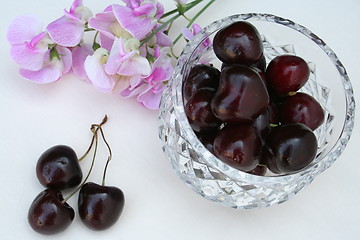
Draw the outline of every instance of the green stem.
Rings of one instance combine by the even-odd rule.
[[[141,46],[147,43],[156,33],[160,31],[164,28],[169,24],[175,20],[179,17],[182,16],[179,12],[178,14],[168,20],[164,23],[158,28],[155,30],[147,37],[142,41],[140,46]],[[186,12],[204,0],[197,0],[193,2],[188,4],[184,13]],[[211,0],[214,1],[216,0]]]
[[[196,5],[200,2],[204,0],[196,0],[192,2],[187,4],[186,5],[185,9],[189,9]],[[176,9],[174,9],[168,12],[164,13],[162,17],[159,19],[165,18],[173,14],[178,12],[178,11],[177,7]]]
[[[101,127],[100,126],[100,131],[102,138],[108,149],[109,153],[109,155],[104,169],[102,183],[103,187],[105,184],[105,179],[108,165],[112,158],[112,151],[109,144],[108,143],[106,139],[103,131]]]
[[[214,0],[212,0],[202,8],[189,22],[187,26],[187,28],[191,27],[191,26],[196,20],[210,5],[216,1]],[[174,39],[173,45],[174,45],[179,41],[182,36],[182,34],[179,34],[175,40]]]

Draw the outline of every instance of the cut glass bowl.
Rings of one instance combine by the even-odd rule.
[[[168,88],[163,94],[160,108],[159,123],[159,136],[163,144],[163,150],[170,161],[178,176],[196,192],[205,198],[233,208],[245,209],[266,207],[287,201],[302,189],[313,181],[315,177],[331,166],[343,151],[349,140],[354,124],[355,105],[352,86],[344,67],[336,55],[323,40],[306,28],[290,20],[268,14],[250,13],[231,16],[215,22],[207,26],[190,41],[184,49],[179,59],[173,76]],[[224,163],[207,150],[197,138],[189,124],[184,111],[184,105],[182,95],[182,84],[190,70],[194,65],[211,60],[214,66],[220,69],[221,63],[215,56],[211,46],[205,47],[202,43],[208,38],[212,39],[217,31],[236,21],[249,21],[257,28],[262,37],[264,48],[264,54],[268,63],[275,57],[282,54],[294,54],[300,56],[308,62],[311,72],[309,81],[300,91],[310,94],[319,101],[325,112],[325,121],[315,132],[319,145],[316,157],[310,165],[301,171],[292,174],[275,176],[274,175],[260,176],[252,175],[235,169]]]

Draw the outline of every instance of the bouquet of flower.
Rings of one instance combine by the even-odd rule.
[[[117,92],[123,97],[135,97],[140,104],[150,109],[157,109],[163,92],[172,76],[174,69],[174,56],[172,48],[183,35],[188,41],[202,28],[193,22],[216,0],[210,0],[192,19],[186,18],[185,13],[204,0],[196,0],[189,3],[185,0],[176,0],[176,9],[165,13],[163,5],[156,0],[122,0],[125,4],[113,4],[105,8],[103,12],[93,15],[90,9],[83,5],[83,0],[74,0],[69,10],[64,10],[64,15],[52,22],[43,31],[41,21],[33,16],[21,16],[15,19],[9,26],[7,35],[11,48],[10,54],[12,58],[20,67],[20,75],[26,79],[42,84],[57,81],[65,74],[72,72],[79,78],[88,82],[101,92]],[[169,38],[168,33],[173,21],[182,16],[189,20],[187,27],[182,28],[182,33],[174,41]],[[87,32],[95,32],[92,43],[86,42],[84,37]]]

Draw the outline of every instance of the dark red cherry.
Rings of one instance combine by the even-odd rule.
[[[82,172],[76,154],[73,149],[67,146],[61,145],[57,145],[47,150],[42,154],[38,160],[36,167],[36,171],[37,177],[41,184],[46,187],[49,188],[60,190],[71,188],[79,185],[82,179]]]
[[[301,88],[308,80],[310,72],[308,65],[301,57],[290,55],[282,55],[274,58],[269,64],[266,71],[266,78],[267,84],[273,93],[280,95],[288,94],[290,92],[295,92]]]
[[[260,34],[254,26],[248,22],[243,21],[239,21],[232,24],[218,31],[215,36],[213,42],[213,46],[214,52],[219,59],[223,62],[231,64],[243,64],[247,65],[252,64],[259,62],[263,54],[263,46]]]
[[[271,124],[275,124],[278,125],[280,120],[279,111],[278,106],[272,101],[271,100],[267,108],[269,113],[269,121]]]
[[[237,122],[252,122],[261,114],[268,105],[269,101],[269,96],[266,87],[259,74],[251,68],[244,66],[231,66],[223,69],[221,73],[221,81],[219,87],[212,100],[212,109],[215,116],[224,122],[228,122],[232,123]]]
[[[261,76],[263,73],[263,76],[266,69],[266,59],[264,55],[263,55],[259,61],[253,64],[251,64],[247,65],[247,66],[255,68],[259,70],[258,72]],[[229,66],[234,65],[245,65],[243,64],[230,64],[223,62],[221,66],[221,70],[222,69]],[[265,76],[264,77],[265,79]]]
[[[213,131],[197,132],[196,134],[201,143],[211,152],[214,153],[213,150],[213,146],[214,140],[217,134],[218,130],[217,129]]]
[[[46,189],[39,194],[32,203],[29,210],[28,215],[28,221],[30,225],[36,232],[47,235],[54,234],[58,233],[66,229],[71,223],[75,216],[74,210],[65,202],[61,202],[64,200],[62,195],[60,191],[51,189]]]
[[[91,229],[96,230],[102,230],[106,229],[110,227],[117,221],[121,214],[124,206],[125,200],[123,192],[119,188],[115,187],[99,185],[91,182],[89,182],[83,185],[79,193],[78,204],[78,208],[80,217],[84,224]]]
[[[220,71],[214,67],[209,65],[199,64],[200,65],[195,65],[190,71],[188,76],[183,84],[183,96],[186,101],[198,90],[202,88],[211,88],[215,90],[218,88],[220,79]]]
[[[200,132],[201,131],[206,131],[216,129],[220,126],[222,122],[213,114],[211,106],[211,102],[215,93],[213,89],[206,88],[202,88],[195,93],[188,101],[185,106],[185,112],[188,118],[190,124],[194,131]]]
[[[317,148],[317,139],[311,129],[304,125],[299,123],[292,123],[283,125],[273,128],[266,138],[267,156],[268,165],[270,170],[275,173],[292,173],[301,170],[310,164],[316,156]]]
[[[292,96],[287,97],[284,101],[280,109],[280,119],[282,123],[300,123],[304,124],[310,128],[310,129],[314,130],[320,126],[324,121],[324,112],[321,106],[317,100],[311,96],[305,93],[301,93],[299,92]]]
[[[266,136],[270,130],[270,117],[269,110],[266,108],[255,120],[253,124],[258,133],[261,138],[261,139],[265,139]]]
[[[250,171],[254,169],[259,162],[261,156],[262,144],[261,140],[254,127],[250,124],[244,124],[240,125],[227,125],[219,131],[214,141],[213,148],[215,155],[221,160],[227,164],[237,169],[244,171]]]
[[[253,170],[246,172],[254,175],[262,176],[266,176],[265,175],[267,171],[267,167],[266,165],[262,165],[258,164]]]

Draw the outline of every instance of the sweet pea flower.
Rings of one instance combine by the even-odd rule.
[[[9,26],[7,34],[7,38],[11,46],[10,54],[15,63],[17,63],[21,68],[36,71],[40,70],[42,68],[45,56],[48,51],[48,45],[53,43],[53,42],[46,33],[42,31],[42,24],[40,20],[32,16],[20,16],[13,21]]]
[[[72,63],[72,56],[71,52],[68,48],[60,46],[56,46],[56,47],[52,49],[47,51],[45,55],[43,64],[41,68],[37,71],[25,69],[24,68],[20,69],[20,75],[26,79],[30,80],[37,83],[48,83],[53,82],[59,80],[62,76],[70,71]]]
[[[75,0],[69,10],[70,11],[64,10],[64,16],[54,21],[47,26],[47,31],[50,36],[54,41],[56,43],[62,46],[73,47],[79,44],[83,37],[85,25],[88,21],[92,14],[91,10],[83,5],[82,0]]]
[[[170,57],[168,56],[169,50],[168,48],[164,48],[160,49],[157,45],[154,52],[154,56],[156,59],[152,66],[152,71],[150,75],[142,78],[138,81],[133,81],[128,88],[122,91],[120,95],[126,98],[137,96],[137,101],[142,105],[150,109],[158,109],[160,103],[161,97],[163,90],[167,87],[167,83],[170,79],[174,70],[173,66],[172,66]]]
[[[93,17],[89,19],[89,27],[93,28],[98,31],[99,31],[100,35],[100,43],[101,47],[106,49],[109,51],[111,50],[114,40],[121,37],[124,39],[128,39],[134,37],[130,33],[121,26],[118,20],[115,16],[113,9],[113,5],[107,7],[104,11],[97,14]]]
[[[122,27],[128,31],[135,38],[141,41],[143,39],[151,32],[156,25],[159,19],[164,13],[164,9],[163,5],[155,0],[123,0],[126,4],[126,6],[117,5],[117,4],[112,5],[115,16]]]
[[[193,39],[196,34],[202,30],[202,28],[197,24],[193,24],[191,29],[189,29],[185,27],[182,28],[182,33],[185,38],[190,41],[191,40]],[[207,47],[211,45],[212,44],[210,39],[208,38],[201,44],[205,47]]]
[[[89,56],[86,57],[84,64],[84,68],[88,77],[88,78],[93,85],[100,91],[105,92],[111,92],[113,89],[115,85],[118,78],[119,77],[115,75],[111,75],[105,72],[105,64],[107,63],[109,56],[109,51],[103,48],[98,48],[94,53],[93,55]]]

